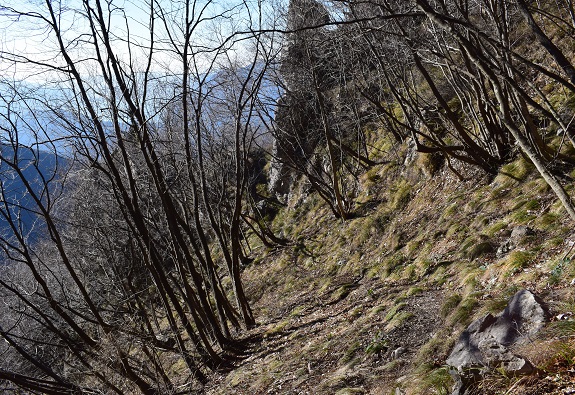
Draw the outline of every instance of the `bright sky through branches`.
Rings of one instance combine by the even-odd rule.
[[[240,68],[252,61],[260,38],[256,32],[261,28],[269,29],[277,25],[279,7],[271,0],[224,1],[214,0],[149,1],[117,0],[63,0],[59,1],[23,0],[9,0],[0,2],[0,78],[1,114],[17,113],[27,127],[19,127],[22,140],[33,135],[35,141],[52,141],[57,130],[66,130],[57,122],[53,127],[38,109],[56,106],[62,112],[79,116],[84,113],[70,70],[70,63],[80,74],[90,100],[100,118],[108,122],[111,96],[104,74],[112,74],[111,59],[117,60],[124,75],[126,85],[142,103],[146,102],[151,118],[166,103],[165,96],[177,100],[184,68],[184,48],[188,48],[186,59],[190,75],[188,83],[191,88],[205,76],[230,68]],[[38,137],[36,130],[43,130],[45,137]],[[112,89],[121,89],[117,79],[115,85]],[[190,35],[186,47],[186,31]],[[71,63],[67,62],[65,56],[70,57]],[[123,105],[120,100],[113,105]]]
[[[186,2],[182,1],[134,1],[120,0],[109,5],[101,1],[103,20],[108,31],[115,56],[137,73],[146,69],[153,39],[152,72],[174,76],[182,71],[181,52],[186,28]],[[8,0],[0,4],[0,72],[5,78],[30,82],[42,82],[51,79],[49,69],[66,64],[60,55],[58,40],[50,26],[51,22],[46,2],[37,0]],[[195,55],[193,61],[201,69],[212,63],[217,53],[216,49],[222,47],[240,57],[244,52],[242,37],[233,35],[239,31],[257,30],[263,23],[275,23],[275,21],[260,21],[258,7],[271,7],[272,3],[250,2],[239,2],[202,0],[190,3],[188,10],[189,29],[193,29],[189,52]],[[80,70],[87,73],[97,73],[94,39],[85,5],[79,0],[52,1],[51,4],[58,18],[57,23],[62,33],[63,44],[76,62]],[[92,13],[98,13],[95,1],[88,1]],[[95,26],[100,40],[102,32],[101,26]]]

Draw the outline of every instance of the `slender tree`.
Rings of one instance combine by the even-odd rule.
[[[243,252],[249,158],[261,129],[256,115],[264,110],[259,98],[263,78],[276,52],[271,35],[259,32],[263,29],[263,4],[256,10],[242,3],[225,9],[212,2],[147,2],[143,9],[133,10],[109,2],[83,1],[76,8],[48,0],[40,8],[24,2],[1,8],[3,22],[41,29],[48,56],[15,51],[2,52],[2,60],[25,73],[45,73],[46,82],[4,80],[2,87],[2,153],[0,159],[6,182],[2,182],[2,231],[0,245],[10,268],[20,265],[27,268],[20,281],[16,275],[2,277],[2,290],[17,305],[3,318],[1,334],[18,364],[4,367],[2,379],[31,390],[84,392],[89,385],[113,392],[170,393],[175,388],[166,361],[180,359],[195,381],[188,383],[191,389],[205,382],[207,371],[225,369],[239,349],[229,329],[256,325],[241,279],[240,264]],[[39,355],[41,339],[23,334],[26,327],[47,330],[52,339],[44,346],[54,357]],[[46,173],[40,164],[48,149],[57,163]],[[229,23],[238,12],[246,18],[245,27]],[[21,185],[21,195],[13,196],[12,186]],[[238,48],[250,55],[237,59]],[[53,366],[60,351],[62,365]],[[224,277],[229,276],[231,287],[224,286]],[[29,294],[26,287],[39,290]]]

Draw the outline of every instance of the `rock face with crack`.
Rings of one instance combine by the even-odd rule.
[[[509,375],[531,374],[535,369],[527,359],[513,353],[510,349],[511,345],[521,344],[526,342],[543,327],[550,317],[548,310],[542,301],[530,291],[522,290],[514,295],[503,312],[497,316],[489,314],[473,322],[460,336],[446,362],[449,366],[453,367],[452,371],[456,384],[452,395],[462,395],[488,370],[497,368],[502,369]]]

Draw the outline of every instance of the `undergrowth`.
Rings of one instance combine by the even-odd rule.
[[[325,203],[311,192],[296,188],[290,202],[273,219],[272,230],[291,241],[290,245],[275,249],[266,248],[252,235],[246,234],[255,261],[244,270],[243,277],[265,341],[261,350],[269,348],[274,356],[262,356],[239,368],[225,380],[238,393],[264,392],[287,393],[291,389],[318,393],[392,393],[397,387],[409,394],[449,394],[453,382],[444,363],[459,333],[473,320],[487,313],[498,315],[516,290],[527,288],[544,296],[555,290],[569,287],[575,273],[572,262],[574,251],[568,255],[575,236],[564,211],[534,169],[521,155],[491,179],[464,166],[456,168],[467,177],[464,182],[443,165],[423,172],[415,168],[430,159],[425,157],[408,168],[395,160],[372,167],[360,178],[360,186],[354,210],[357,215],[346,222],[333,218]],[[573,365],[575,359],[574,328],[571,324],[554,323],[539,345],[545,348],[536,362],[549,375]],[[433,318],[431,326],[413,335],[410,330],[423,315]],[[527,237],[511,241],[511,232],[520,225],[533,230]],[[389,152],[405,152],[404,148],[383,141],[380,146]],[[406,336],[411,336],[404,354],[395,353]],[[258,372],[266,372],[255,381]]]

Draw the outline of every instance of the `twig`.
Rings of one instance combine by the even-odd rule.
[[[524,381],[527,377],[523,377],[516,381],[514,385],[510,387],[504,395],[509,395],[513,389],[515,389],[520,383]]]

